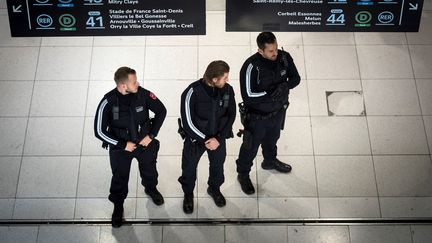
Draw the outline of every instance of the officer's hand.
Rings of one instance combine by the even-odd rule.
[[[126,151],[133,152],[136,148],[136,144],[132,142],[128,141],[126,146],[125,149]]]
[[[146,136],[141,140],[139,144],[145,147],[147,147],[150,143],[152,140],[148,135]]]
[[[212,138],[208,139],[205,143],[206,148],[210,150],[216,150],[219,146],[220,145],[217,139],[215,138]]]
[[[287,82],[282,82],[284,83],[279,84],[275,90],[270,94],[271,98],[275,101],[279,101],[283,99],[285,97],[289,90]]]

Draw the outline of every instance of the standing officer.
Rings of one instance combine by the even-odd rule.
[[[233,88],[227,83],[228,79],[229,67],[227,63],[223,61],[213,61],[208,66],[202,79],[194,82],[182,93],[181,100],[181,121],[184,127],[179,129],[184,135],[184,145],[182,155],[182,175],[178,180],[181,184],[184,192],[183,211],[188,214],[192,213],[194,208],[193,196],[193,191],[195,186],[197,165],[204,152],[207,151],[208,156],[210,163],[207,193],[211,196],[218,207],[222,207],[226,205],[226,200],[220,191],[220,187],[224,181],[224,174],[223,167],[226,155],[226,146],[225,142],[226,138],[232,137],[232,125],[235,119],[236,111]]]
[[[161,205],[165,202],[160,192],[156,189],[158,174],[156,167],[156,161],[159,148],[159,141],[155,139],[166,116],[166,109],[160,100],[151,92],[139,86],[137,80],[136,71],[128,67],[120,67],[115,73],[114,77],[117,87],[106,94],[100,103],[97,109],[94,126],[95,136],[103,141],[103,148],[109,147],[110,162],[112,171],[112,177],[110,191],[109,200],[114,203],[114,210],[112,216],[112,227],[119,227],[122,225],[123,213],[123,202],[127,196],[129,176],[132,158],[136,158],[138,162],[142,185],[145,187],[145,193],[151,197],[153,202],[157,205]],[[155,114],[154,118],[150,119],[149,114],[149,110]]]
[[[240,72],[240,85],[243,102],[239,104],[242,121],[244,126],[243,137],[243,142],[241,146],[238,159],[236,160],[237,166],[238,178],[242,191],[247,194],[253,194],[255,189],[250,179],[249,174],[259,147],[261,144],[264,159],[260,166],[266,170],[274,169],[283,173],[287,173],[291,171],[291,166],[278,160],[277,158],[277,142],[280,136],[280,130],[283,130],[285,119],[285,114],[289,104],[288,100],[289,90],[297,86],[300,82],[300,77],[292,58],[289,53],[278,49],[278,45],[274,34],[270,32],[261,32],[257,38],[258,52],[253,55],[246,60],[243,65]]]

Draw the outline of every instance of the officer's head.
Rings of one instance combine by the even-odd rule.
[[[274,61],[277,59],[278,51],[278,46],[277,41],[275,35],[271,32],[261,32],[257,37],[258,52],[265,58]]]
[[[229,65],[225,62],[221,60],[216,60],[218,61],[213,61],[208,65],[203,77],[204,81],[210,86],[220,88],[224,87],[227,81],[228,83],[228,79],[229,69],[230,71]]]
[[[115,72],[114,77],[114,79],[116,83],[118,91],[123,94],[125,95],[131,93],[136,93],[138,90],[139,84],[137,81],[136,71],[135,70],[128,67],[121,67]]]

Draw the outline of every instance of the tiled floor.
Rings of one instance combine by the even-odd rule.
[[[264,171],[259,166],[262,157],[258,155],[251,176],[258,193],[247,196],[242,193],[236,180],[235,161],[242,140],[235,138],[228,142],[228,155],[225,165],[226,180],[221,190],[227,197],[227,207],[217,208],[206,193],[208,170],[207,158],[203,157],[198,169],[196,208],[191,216],[181,211],[182,192],[177,179],[180,174],[181,139],[176,134],[180,94],[187,85],[201,76],[208,62],[214,59],[225,59],[231,66],[230,81],[236,91],[236,99],[240,101],[238,73],[244,59],[256,50],[255,41],[256,33],[227,33],[224,29],[224,11],[207,11],[207,36],[159,37],[142,37],[10,38],[5,0],[0,0],[0,220],[110,219],[112,206],[106,198],[110,181],[110,171],[107,153],[93,134],[93,119],[96,107],[103,94],[114,87],[113,72],[121,65],[128,65],[136,69],[142,85],[156,93],[168,108],[168,116],[160,132],[161,148],[157,166],[160,173],[160,189],[166,199],[164,206],[154,206],[143,192],[135,161],[132,169],[125,215],[127,219],[172,218],[176,219],[223,218],[293,219],[316,218],[432,218],[432,1],[425,0],[420,33],[277,33],[279,44],[291,53],[302,77],[302,83],[291,93],[285,128],[278,145],[281,160],[291,162],[294,171],[287,175]],[[302,242],[306,239],[328,242],[373,242],[379,238],[383,242],[394,242],[391,236],[405,242],[426,242],[432,238],[430,226],[391,226],[379,228],[358,226],[309,227],[281,226],[227,226],[212,227],[162,226],[158,227],[136,226],[114,231],[104,226],[72,227],[36,227],[0,228],[0,238],[6,242],[16,242],[19,237],[35,242],[56,242],[59,235],[78,241],[83,237],[88,241],[109,242],[127,238],[134,242],[153,237],[155,242],[189,241],[230,242],[249,241],[262,242],[260,237],[269,241]],[[367,116],[328,116],[325,91],[361,91]],[[225,10],[222,1],[206,1],[209,10]],[[181,234],[183,230],[194,232],[190,239]],[[233,129],[242,128],[238,118]]]
[[[38,243],[75,242],[80,243],[85,242],[94,243],[127,242],[136,243],[140,242],[169,243],[185,242],[190,243],[200,243],[204,242],[215,243],[260,243],[264,242],[273,243],[302,243],[306,242],[335,243],[412,243],[426,243],[432,241],[432,225],[332,225],[322,226],[312,225],[308,226],[300,225],[261,225],[256,225],[194,225],[168,225],[152,226],[144,225],[124,226],[119,229],[114,229],[110,226],[90,225],[79,225],[71,226],[67,225],[41,226],[0,226],[0,242],[5,243],[27,242]]]

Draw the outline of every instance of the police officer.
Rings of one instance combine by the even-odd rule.
[[[226,200],[220,191],[220,187],[224,181],[224,172],[223,167],[226,155],[226,146],[225,141],[227,137],[232,137],[232,125],[235,119],[236,108],[233,88],[227,83],[228,79],[229,67],[227,63],[223,61],[213,61],[208,66],[202,79],[194,82],[182,93],[181,100],[181,119],[183,126],[185,135],[182,156],[182,175],[178,180],[181,184],[184,192],[183,211],[188,214],[192,213],[194,208],[193,193],[195,185],[198,161],[206,150],[210,163],[207,193],[211,196],[218,207],[222,207],[226,205]]]
[[[275,35],[270,32],[261,32],[257,38],[258,52],[253,55],[246,60],[243,65],[240,72],[240,85],[243,101],[240,105],[240,113],[244,127],[243,136],[243,142],[241,146],[238,159],[236,160],[238,176],[238,180],[241,186],[242,191],[247,194],[253,194],[255,189],[250,179],[249,174],[259,147],[261,144],[264,160],[260,166],[266,170],[274,169],[285,174],[291,171],[291,166],[277,159],[277,142],[280,136],[280,131],[284,126],[286,110],[289,104],[288,100],[289,90],[297,86],[300,82],[300,77],[292,58],[289,53],[279,49]]]
[[[158,179],[158,173],[156,169],[156,161],[159,148],[159,141],[155,138],[158,134],[160,128],[166,116],[166,109],[160,100],[151,92],[139,86],[135,70],[128,67],[121,67],[115,72],[114,79],[117,87],[106,94],[98,105],[94,125],[94,130],[96,137],[103,141],[103,148],[109,147],[109,153],[112,172],[109,200],[114,203],[114,210],[112,216],[112,227],[119,227],[122,225],[123,215],[123,204],[128,192],[128,185],[131,162],[133,158],[137,158],[141,178],[141,182],[145,189],[145,193],[148,194],[156,205],[160,205],[164,203],[163,197],[157,189]],[[155,114],[154,118],[150,119],[149,110]]]

